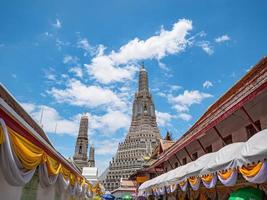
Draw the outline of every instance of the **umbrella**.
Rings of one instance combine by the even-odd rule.
[[[111,194],[105,194],[101,196],[103,198],[101,199],[108,200],[114,200],[115,198],[115,196]]]
[[[128,194],[126,194],[121,198],[124,200],[132,200],[132,196]]]
[[[242,188],[235,191],[230,194],[230,196],[229,200],[259,200],[263,199],[263,192],[261,190],[251,187],[245,187],[247,188]]]

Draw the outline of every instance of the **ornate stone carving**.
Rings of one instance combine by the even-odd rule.
[[[158,143],[161,137],[157,125],[156,120],[155,107],[149,90],[148,83],[148,77],[147,72],[142,65],[139,73],[139,85],[138,90],[135,94],[135,98],[133,103],[132,112],[132,119],[130,128],[124,142],[119,143],[117,152],[110,163],[107,175],[104,181],[104,185],[107,190],[111,191],[119,187],[120,180],[121,178],[126,179],[133,173],[137,170],[141,168],[144,163],[144,155],[150,155],[152,150]]]

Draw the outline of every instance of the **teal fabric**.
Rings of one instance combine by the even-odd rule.
[[[263,198],[263,192],[261,190],[251,187],[245,187],[247,188],[242,188],[235,191],[230,194],[230,196],[229,200],[262,200]]]

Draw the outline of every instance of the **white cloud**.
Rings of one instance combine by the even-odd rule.
[[[70,44],[70,42],[65,42],[57,38],[56,41],[56,45],[59,51],[60,50],[62,49],[62,47],[67,46],[71,45]]]
[[[216,38],[215,37],[215,42],[220,43],[231,40],[231,38],[227,35],[223,35],[221,36],[220,36]]]
[[[189,121],[193,118],[192,117],[190,114],[184,113],[180,113],[179,115],[178,113],[178,118],[179,118],[185,121]]]
[[[91,75],[98,81],[105,84],[118,81],[119,82],[130,79],[132,79],[137,69],[134,65],[135,62],[146,59],[155,59],[159,60],[166,56],[179,53],[185,49],[188,43],[187,36],[189,31],[192,30],[192,21],[183,19],[175,23],[170,31],[166,30],[162,28],[159,34],[151,37],[146,40],[141,40],[138,38],[133,39],[126,44],[120,47],[118,52],[113,51],[109,54],[104,54],[105,47],[103,45],[99,50],[97,55],[93,58],[91,63],[85,66],[89,69],[88,70],[90,75]]]
[[[112,90],[103,88],[99,86],[91,85],[86,85],[80,82],[79,80],[72,79],[68,81],[65,89],[58,89],[53,87],[52,89],[47,92],[52,95],[58,102],[66,102],[72,105],[80,106],[84,106],[90,108],[95,108],[101,106],[105,106],[113,108],[121,109],[125,109],[126,105]]]
[[[90,44],[87,38],[82,38],[77,41],[77,48],[83,49],[84,51],[84,56],[85,56],[89,55],[94,56],[100,52],[104,50],[104,46],[102,45],[98,45],[100,46],[95,47],[91,45]]]
[[[55,81],[56,79],[55,69],[51,67],[47,68],[49,69],[44,69],[44,74],[45,78],[49,80],[50,81]]]
[[[46,32],[45,31],[44,36],[49,37],[53,37],[53,34],[48,32]]]
[[[52,24],[54,27],[59,29],[62,28],[62,25],[59,19],[56,19],[56,22],[53,24]]]
[[[162,112],[156,111],[157,121],[158,125],[163,127],[168,126],[170,125],[170,121],[175,118],[175,116],[165,112]]]
[[[209,55],[211,55],[215,52],[214,51],[212,47],[208,41],[200,41],[202,42],[198,42],[197,45],[197,46],[201,47],[203,51]]]
[[[166,96],[168,95],[163,92],[157,92],[156,94],[161,97],[168,97]]]
[[[83,76],[83,72],[81,67],[76,66],[71,68],[70,68],[69,72],[74,73],[74,75],[80,78],[84,77]]]
[[[176,91],[183,88],[181,87],[183,86],[178,85],[171,85],[169,86],[172,91]]]
[[[44,105],[38,105],[31,103],[21,103],[22,107],[34,118],[36,122],[42,126],[45,132],[60,134],[67,134],[72,136],[76,136],[78,132],[79,124],[80,119],[82,114],[80,114],[73,116],[69,119],[66,119],[59,114],[57,110],[51,107]],[[89,117],[89,125],[90,129],[89,133],[92,132],[96,132],[102,135],[108,135],[116,133],[120,129],[128,129],[130,122],[130,116],[127,114],[120,111],[109,110],[102,115],[95,115],[87,113],[86,115]]]
[[[75,56],[76,57],[74,57],[70,55],[66,55],[65,57],[64,55],[63,62],[65,64],[76,64],[79,60],[79,58]]]
[[[130,117],[129,115],[117,110],[108,110],[107,113],[104,114],[100,116],[101,115],[95,115],[89,114],[91,128],[98,131],[99,132],[104,135],[109,134],[113,134],[120,129],[126,129],[129,127],[130,123]]]
[[[210,81],[206,80],[203,84],[203,88],[209,88],[213,86],[213,83]]]
[[[78,124],[79,126],[78,118],[73,117],[72,119],[64,119],[54,108],[44,105],[38,105],[30,103],[21,103],[22,107],[40,124],[41,123],[42,126],[45,132],[60,134],[67,134],[72,136],[76,136],[78,132]],[[42,120],[41,122],[40,122],[41,118],[41,114],[43,111]]]
[[[96,155],[109,155],[113,156],[116,152],[118,145],[119,142],[121,142],[121,139],[115,138],[107,138],[109,139],[101,140],[95,140],[91,141],[93,142],[95,147],[95,151]]]
[[[208,93],[204,93],[197,90],[193,90],[191,91],[185,90],[183,94],[180,94],[176,96],[174,96],[170,94],[167,96],[168,100],[172,105],[173,108],[177,111],[178,115],[177,117],[186,121],[189,121],[192,117],[192,116],[188,114],[189,110],[190,107],[194,104],[200,104],[204,99],[212,97],[212,95]]]
[[[126,63],[130,61],[144,59],[152,59],[150,58],[160,59],[164,57],[169,54],[174,54],[179,52],[185,49],[187,43],[186,36],[192,28],[192,21],[183,19],[175,23],[170,31],[166,30],[162,28],[159,34],[151,37],[146,40],[141,40],[137,38],[132,40],[125,45],[120,48],[119,52],[112,52],[110,56],[116,63],[122,63],[120,64]]]
[[[191,91],[185,90],[184,93],[177,96],[174,96],[170,97],[170,101],[179,105],[183,105],[189,107],[194,104],[200,104],[205,98],[209,98],[213,96],[210,94],[201,92],[197,90],[193,90]]]

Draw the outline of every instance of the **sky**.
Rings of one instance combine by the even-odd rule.
[[[200,1],[186,0],[146,0],[142,1],[126,0],[108,0],[87,1],[83,0],[33,1],[14,1],[2,0],[0,8],[0,81],[43,128],[56,149],[67,158],[73,156],[80,117],[85,114],[89,116],[89,142],[96,147],[96,164],[100,172],[104,170],[115,153],[119,142],[123,141],[130,125],[132,104],[137,85],[138,72],[143,61],[149,76],[149,84],[155,105],[158,125],[163,138],[168,129],[176,140],[187,131],[205,111],[267,53],[267,11],[267,0],[237,1],[227,0],[223,1],[204,0]],[[44,116],[40,122],[42,110]]]

